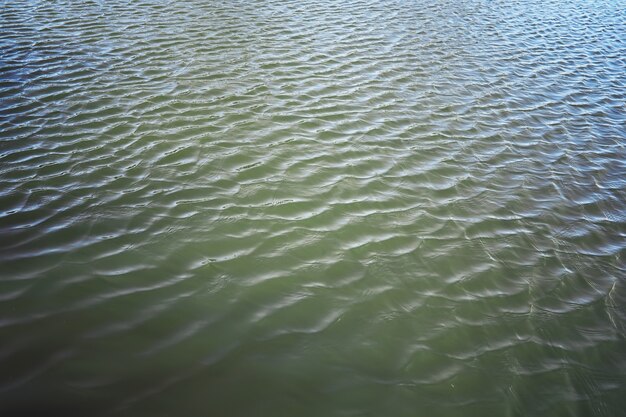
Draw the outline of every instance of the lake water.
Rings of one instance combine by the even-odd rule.
[[[207,416],[316,417],[619,416],[626,410],[626,5],[624,1],[512,1],[462,0],[422,1],[0,0],[0,415],[5,416]]]

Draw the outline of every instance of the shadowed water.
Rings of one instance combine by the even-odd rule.
[[[626,4],[622,1],[418,1],[0,0],[0,414],[4,416],[399,416],[619,416],[626,407]]]

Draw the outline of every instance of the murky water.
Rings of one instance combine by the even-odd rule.
[[[624,1],[260,1],[2,0],[0,4],[0,409],[2,416],[435,416],[619,416],[626,410],[626,12]]]

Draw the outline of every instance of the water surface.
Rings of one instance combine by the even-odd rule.
[[[626,407],[626,4],[622,1],[318,1],[0,0],[0,413],[4,416],[390,416],[619,416]]]

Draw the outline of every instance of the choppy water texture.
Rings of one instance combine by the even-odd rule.
[[[619,416],[626,410],[626,9],[624,1],[256,1],[4,0],[0,4],[0,413],[4,416],[386,416]]]

